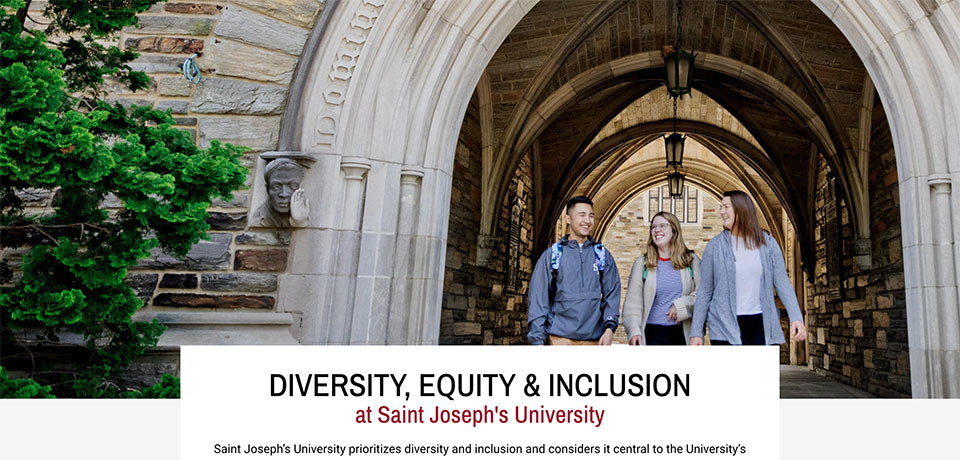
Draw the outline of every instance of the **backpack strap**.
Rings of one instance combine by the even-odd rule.
[[[559,242],[555,243],[551,246],[551,282],[548,291],[549,304],[552,306],[556,297],[558,272],[560,265],[562,254],[562,248],[568,239],[565,235]]]
[[[559,269],[562,256],[562,249],[564,245],[569,239],[565,235],[559,242],[555,243],[551,246],[551,282],[548,291],[548,295],[550,306],[554,303],[557,291],[557,282]],[[603,279],[606,262],[606,251],[601,242],[594,242],[594,249],[595,260],[594,267],[598,274],[601,294],[601,313],[606,305],[605,292],[603,286]]]
[[[605,292],[603,285],[604,272],[606,261],[606,252],[601,242],[595,241],[594,248],[595,260],[594,267],[598,274],[599,278],[600,291],[601,295],[601,300],[600,304],[601,308],[601,316],[606,305]]]

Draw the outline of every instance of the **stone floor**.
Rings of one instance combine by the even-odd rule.
[[[864,391],[816,374],[802,366],[780,365],[780,397],[789,399],[798,398],[874,398],[874,396]]]

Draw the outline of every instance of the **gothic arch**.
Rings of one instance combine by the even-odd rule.
[[[638,194],[663,181],[663,168],[658,164],[638,164],[617,172],[594,195],[602,198],[595,200],[595,210],[598,216],[596,227],[598,236],[604,234],[620,211],[625,206]],[[771,204],[765,201],[763,192],[753,184],[743,182],[741,178],[715,168],[711,163],[698,160],[694,160],[684,164],[687,175],[686,181],[713,195],[719,202],[723,193],[732,185],[744,189],[757,199],[759,210],[767,223],[775,223],[780,220],[779,216],[774,214]],[[778,226],[771,225],[770,230],[780,245],[784,245],[783,236]],[[613,196],[613,201],[605,200],[609,196]]]
[[[790,191],[780,172],[766,154],[749,142],[721,128],[705,123],[687,120],[678,120],[677,125],[678,131],[687,133],[703,144],[711,148],[726,165],[735,171],[743,170],[737,163],[742,161],[759,174],[775,193],[802,235],[806,235],[810,232],[806,230],[808,219],[803,208]],[[573,169],[580,171],[589,171],[610,160],[611,166],[607,168],[611,173],[634,151],[672,129],[673,121],[663,120],[658,122],[650,122],[630,127],[600,141],[580,157]],[[578,191],[583,177],[571,174],[566,176],[560,186],[560,190],[567,190],[566,195],[559,197],[547,208],[551,214],[545,216],[549,219],[554,219],[560,215],[561,205]],[[745,183],[750,189],[758,186]],[[658,162],[656,166],[662,170],[663,165]],[[812,253],[806,253],[805,257],[812,257]],[[604,180],[596,181],[602,184]]]
[[[836,145],[839,141],[835,140],[818,114],[805,100],[788,86],[760,70],[724,56],[702,53],[697,62],[698,70],[722,75],[744,85],[776,102],[778,106],[801,126],[806,128],[835,170],[840,171],[841,182],[855,209],[868,206],[862,194],[853,192],[859,190],[860,176],[858,170],[841,167],[849,164],[856,165],[856,158],[840,158],[852,155],[852,150],[837,151]],[[533,116],[527,118],[517,130],[516,141],[510,150],[505,143],[496,159],[494,170],[513,170],[520,156],[543,130],[578,99],[596,90],[605,80],[662,67],[662,60],[657,53],[650,52],[627,56],[593,68],[572,78],[557,90],[545,97],[542,103],[532,109]],[[502,180],[490,188],[489,193],[484,195],[484,207],[494,207],[501,202],[506,191],[507,181]],[[855,212],[853,222],[858,232],[870,226],[863,220],[863,212]],[[481,224],[483,232],[492,232],[496,223],[485,219]],[[707,93],[714,99],[724,104],[724,100],[716,95]],[[735,113],[735,109],[725,104],[728,110]]]
[[[492,53],[535,2],[436,2],[425,4],[376,0],[339,1],[312,63],[302,116],[291,122],[303,124],[301,149],[318,160],[307,179],[321,183],[310,212],[321,217],[313,227],[294,232],[292,270],[281,279],[280,300],[287,308],[303,312],[302,343],[436,343],[453,153],[464,110]],[[960,313],[957,309],[960,250],[960,220],[956,217],[960,204],[952,184],[960,178],[960,144],[947,142],[960,120],[960,87],[957,83],[960,22],[956,2],[934,3],[915,1],[887,3],[815,0],[818,6],[848,38],[868,70],[887,111],[894,140],[899,176],[913,395],[917,397],[960,396]],[[781,100],[815,132],[825,152],[840,156],[823,121],[810,109]],[[544,119],[563,98],[578,93],[573,85],[563,85],[556,98],[544,102],[534,116]],[[703,64],[744,77],[744,67],[705,58]],[[647,55],[645,63],[631,61],[633,68],[651,68],[656,62]],[[618,63],[597,71],[623,74]],[[495,170],[508,170],[512,163],[503,161]],[[529,132],[521,130],[519,141],[528,142]],[[317,248],[328,249],[321,254],[309,254]],[[845,171],[849,161],[838,161]]]

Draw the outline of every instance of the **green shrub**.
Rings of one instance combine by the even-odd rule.
[[[3,331],[30,325],[46,327],[52,336],[63,330],[82,334],[92,354],[78,371],[66,373],[49,387],[4,381],[18,389],[3,395],[56,395],[74,397],[121,397],[127,394],[108,382],[157,341],[164,328],[158,323],[131,322],[131,316],[144,304],[124,282],[128,269],[155,247],[181,257],[210,229],[205,220],[212,198],[228,199],[245,181],[247,170],[239,163],[244,148],[212,142],[208,149],[199,149],[188,134],[176,128],[171,113],[146,107],[125,107],[102,100],[104,76],[111,76],[133,91],[147,87],[150,78],[126,65],[138,55],[100,44],[124,27],[137,24],[136,14],[149,8],[157,0],[51,0],[44,14],[53,20],[47,33],[69,34],[68,40],[49,44],[46,33],[23,31],[21,16],[9,13],[26,11],[22,0],[0,0],[0,71],[0,245],[30,248],[20,268],[22,277],[15,286],[0,292],[0,316],[4,321]],[[15,191],[27,188],[54,190],[53,212],[42,216],[27,214]],[[139,392],[142,397],[178,397],[178,380],[165,377],[159,385]],[[108,213],[100,204],[110,193],[122,203],[120,211]],[[12,272],[6,268],[0,274],[8,282]]]

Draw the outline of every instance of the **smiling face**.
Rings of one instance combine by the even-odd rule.
[[[661,216],[656,216],[651,223],[650,236],[655,245],[660,249],[669,250],[674,239],[675,234],[672,225],[668,220]]]
[[[578,203],[568,210],[568,212],[564,217],[565,222],[569,225],[571,234],[577,239],[581,240],[585,238],[589,235],[594,223],[594,211],[591,205],[584,203]]]
[[[735,224],[736,219],[731,197],[724,197],[721,202],[720,207],[720,214],[722,221],[723,228],[727,230],[732,230]]]

